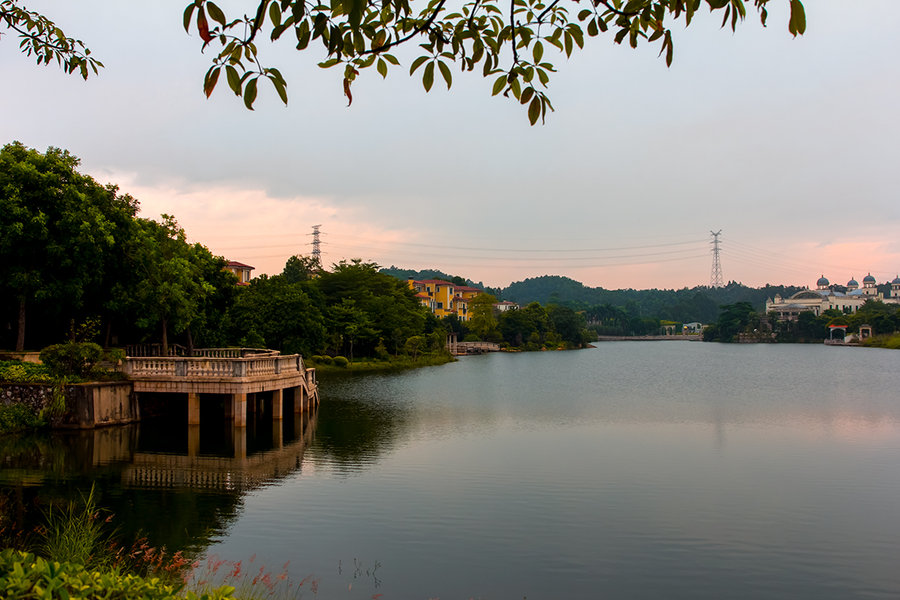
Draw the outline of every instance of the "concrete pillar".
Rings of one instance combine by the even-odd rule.
[[[303,387],[296,387],[292,389],[293,393],[293,405],[295,414],[302,414],[303,410],[302,402],[303,396]]]
[[[231,402],[232,406],[231,414],[234,422],[235,427],[246,428],[247,420],[247,394],[232,394]]]
[[[200,426],[197,424],[190,424],[188,427],[188,457],[195,457],[199,455],[200,437]]]
[[[283,417],[283,397],[282,392],[284,391],[280,389],[272,390],[272,418],[276,421],[280,421]]]
[[[234,437],[234,458],[239,459],[245,459],[247,456],[247,429],[243,426],[239,427],[235,424],[233,435]]]
[[[200,425],[200,397],[198,393],[187,393],[188,401],[188,425]]]
[[[274,449],[278,449],[283,447],[283,429],[284,423],[282,419],[273,419],[272,424],[273,446]]]

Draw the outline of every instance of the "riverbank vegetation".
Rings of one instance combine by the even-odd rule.
[[[843,339],[843,331],[849,336],[859,337],[861,327],[870,326],[873,337],[860,341],[863,345],[875,347],[900,348],[900,306],[869,299],[856,313],[846,314],[838,310],[830,309],[817,316],[811,311],[800,312],[796,320],[779,320],[774,313],[766,314],[755,310],[747,301],[723,306],[718,320],[703,331],[703,341],[735,342],[739,341],[758,342],[779,342],[820,343],[831,336],[830,330],[840,326],[838,339]]]
[[[0,347],[46,348],[42,356],[50,370],[71,378],[97,377],[100,363],[115,363],[121,356],[104,354],[104,348],[158,342],[164,354],[173,343],[188,347],[265,347],[306,356],[327,356],[360,370],[405,367],[448,362],[447,334],[452,332],[525,350],[582,347],[586,339],[583,317],[569,308],[534,303],[502,315],[494,309],[492,295],[472,301],[478,307],[469,326],[449,318],[442,321],[421,305],[406,282],[378,271],[379,265],[359,259],[342,260],[328,270],[309,257],[290,256],[280,274],[259,276],[240,285],[235,275],[225,270],[225,258],[213,255],[203,244],[191,243],[173,216],[163,214],[160,221],[139,217],[139,202],[113,185],[105,186],[78,172],[79,158],[54,147],[42,153],[15,142],[0,149],[0,251]]]

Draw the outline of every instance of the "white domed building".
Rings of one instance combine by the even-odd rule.
[[[766,301],[766,313],[774,312],[779,320],[796,320],[801,312],[811,312],[817,316],[830,309],[838,310],[846,314],[855,313],[867,300],[876,300],[891,304],[900,304],[900,273],[891,283],[891,292],[889,297],[878,292],[876,278],[869,273],[863,279],[862,288],[855,279],[851,277],[846,286],[846,292],[835,291],[827,278],[823,274],[817,281],[815,290],[807,288],[785,299],[778,295]]]

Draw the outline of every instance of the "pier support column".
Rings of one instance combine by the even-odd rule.
[[[283,390],[277,389],[272,391],[272,416],[273,420],[280,421],[283,417]]]
[[[231,415],[233,419],[235,427],[246,427],[247,419],[247,394],[242,394],[232,394],[231,403],[232,406]]]
[[[234,442],[234,459],[246,459],[247,455],[247,430],[245,426],[238,427],[236,423],[233,430]]]
[[[200,395],[197,393],[187,393],[188,403],[188,425],[200,425]]]
[[[293,405],[295,414],[302,414],[303,410],[302,402],[303,398],[303,387],[296,387],[292,389],[293,393]]]
[[[199,455],[200,439],[200,426],[197,424],[192,424],[188,426],[188,457],[195,457]]]

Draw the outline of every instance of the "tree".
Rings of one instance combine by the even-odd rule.
[[[34,56],[38,65],[48,64],[53,60],[62,67],[66,73],[77,73],[87,80],[91,72],[96,75],[103,64],[91,56],[91,52],[82,41],[68,37],[52,20],[36,12],[29,11],[16,0],[1,0],[0,5],[0,25],[15,32],[20,39],[19,49],[28,56]]]
[[[128,234],[127,229],[137,210],[137,203],[129,196],[119,196],[116,186],[102,186],[91,178],[78,172],[79,159],[66,151],[51,147],[43,154],[14,141],[0,149],[0,287],[16,300],[17,322],[16,350],[23,350],[25,345],[26,321],[29,306],[43,303],[73,319],[91,298],[89,310],[100,312],[98,299],[111,284],[109,274],[115,270],[113,265],[121,259],[121,245]]]
[[[467,323],[468,329],[474,333],[482,340],[491,340],[498,337],[497,320],[493,312],[493,306],[497,301],[493,295],[484,293],[476,296],[469,301],[469,317]]]
[[[288,40],[299,51],[307,51],[311,45],[320,45],[326,56],[318,65],[324,68],[342,67],[344,94],[352,104],[351,85],[363,70],[373,67],[383,77],[401,63],[392,52],[402,46],[422,49],[409,68],[410,76],[421,68],[423,88],[429,92],[439,74],[449,89],[452,84],[451,64],[463,72],[479,70],[484,78],[493,78],[492,95],[511,96],[525,108],[532,126],[553,108],[546,91],[555,66],[544,50],[551,47],[568,58],[590,38],[608,33],[617,45],[625,41],[634,49],[642,42],[656,44],[670,66],[675,52],[670,24],[682,18],[687,27],[704,4],[710,12],[722,15],[722,24],[735,30],[752,6],[765,26],[769,0],[592,0],[584,5],[576,0],[473,0],[447,6],[447,0],[431,0],[414,10],[411,0],[332,0],[328,4],[302,0],[256,0],[254,11],[238,16],[228,15],[212,0],[192,0],[182,14],[185,31],[197,30],[204,51],[213,44],[212,64],[204,76],[203,89],[207,97],[212,94],[223,72],[229,88],[251,110],[257,97],[260,78],[269,81],[284,104],[288,102],[287,83],[278,68],[262,65],[258,44],[262,40]],[[77,71],[84,77],[101,66],[80,41],[68,38],[46,17],[23,9],[17,0],[1,0],[0,23],[20,34],[23,52],[37,55],[39,64],[55,59],[70,73]],[[802,0],[786,0],[790,4],[789,32],[796,37],[807,28]]]
[[[170,215],[163,215],[163,224],[147,219],[138,219],[139,227],[126,252],[136,280],[121,282],[116,295],[137,317],[137,324],[142,328],[160,327],[160,339],[164,353],[168,351],[169,331],[176,333],[184,332],[199,315],[201,306],[214,290],[213,285],[204,279],[201,257],[206,249],[199,245],[193,246],[187,243],[185,232]]]
[[[189,32],[194,24],[206,49],[211,43],[219,48],[204,79],[204,92],[210,96],[223,69],[230,89],[252,110],[260,77],[269,80],[283,102],[287,103],[286,82],[277,68],[262,66],[257,47],[258,38],[265,36],[274,42],[285,37],[297,39],[296,49],[303,51],[318,39],[328,58],[318,64],[325,68],[343,66],[343,88],[349,104],[352,100],[351,85],[362,70],[373,67],[383,77],[400,62],[391,52],[401,45],[417,45],[425,51],[410,64],[410,75],[422,67],[422,82],[426,92],[432,88],[438,72],[449,89],[452,83],[451,63],[466,71],[480,70],[485,78],[494,78],[493,95],[512,96],[526,108],[531,125],[553,108],[545,91],[555,67],[544,55],[545,45],[570,57],[576,47],[583,48],[585,31],[590,38],[609,32],[617,44],[626,40],[635,49],[641,40],[658,44],[667,64],[672,64],[674,46],[669,23],[683,17],[687,26],[702,5],[723,15],[723,26],[730,23],[732,30],[746,17],[748,4],[753,6],[765,26],[768,0],[593,0],[585,5],[573,0],[520,0],[506,3],[495,0],[475,0],[448,7],[445,0],[431,0],[417,11],[410,0],[379,2],[367,0],[334,0],[328,4],[296,0],[259,0],[254,15],[231,18],[211,0],[194,0],[184,11],[184,28]],[[805,31],[805,14],[801,0],[790,0],[791,14],[787,28],[795,36]]]
[[[283,276],[270,277],[263,275],[253,279],[248,286],[240,290],[228,316],[232,341],[251,340],[261,335],[263,345],[289,353],[314,354],[324,347],[326,334],[320,302],[311,294],[306,284],[294,282]]]
[[[315,258],[301,255],[295,255],[288,258],[281,275],[289,282],[296,283],[312,279],[320,270],[318,262]]]

